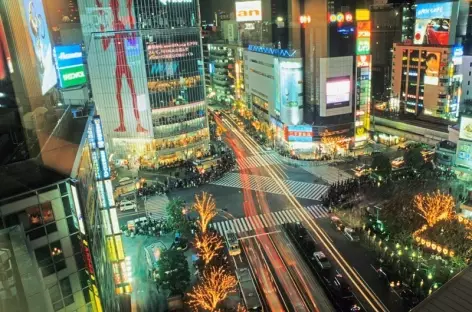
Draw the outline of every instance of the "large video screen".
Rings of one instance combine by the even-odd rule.
[[[235,2],[236,14],[236,21],[238,22],[242,22],[261,21],[262,19],[262,14],[261,1],[237,1],[239,2]]]
[[[203,76],[203,67],[201,59],[200,38],[200,32],[196,30],[192,33],[183,33],[176,29],[170,37],[167,33],[163,38],[156,37],[157,40],[153,42],[149,41],[145,42],[146,54],[146,68],[148,79],[148,85],[151,107],[156,109],[202,101],[204,100]]]
[[[52,48],[42,0],[23,0],[25,19],[27,25],[30,38],[33,48],[36,60],[36,67],[41,85],[41,90],[43,95],[47,93],[50,89],[56,85],[57,81],[57,76],[53,61]]]
[[[417,4],[416,11],[415,31],[414,40],[414,44],[448,45],[449,43],[450,26],[452,11],[452,2],[440,2],[436,3],[423,3]]]
[[[326,109],[332,109],[337,108],[346,107],[350,106],[351,86],[350,76],[343,76],[345,77],[328,78],[326,82]]]

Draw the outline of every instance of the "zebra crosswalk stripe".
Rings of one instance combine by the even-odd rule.
[[[269,227],[267,221],[265,219],[264,215],[260,215],[260,218],[264,226],[265,227]]]
[[[293,222],[297,222],[298,221],[296,216],[295,216],[293,211],[291,210],[285,210],[284,212],[288,215],[289,219]]]

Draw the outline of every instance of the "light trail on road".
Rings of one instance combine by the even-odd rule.
[[[255,226],[256,236],[258,242],[257,245],[262,255],[262,250],[268,256],[267,258],[271,265],[276,276],[284,291],[290,299],[290,304],[295,311],[299,312],[319,311],[315,300],[312,295],[307,282],[300,276],[292,272],[297,272],[293,268],[297,264],[291,261],[289,269],[283,256],[284,255],[293,260],[293,256],[287,256],[288,250],[281,251],[277,249],[274,239],[265,234],[265,231]],[[250,184],[247,175],[241,175],[242,189],[245,202],[244,211],[246,216],[252,216],[258,214],[252,193],[249,189]],[[265,212],[270,212],[265,196],[264,192],[256,192],[256,198],[260,208]],[[227,137],[228,143],[234,151],[237,159],[246,156],[244,149],[237,148],[237,145],[231,137]],[[257,277],[260,283],[267,285],[266,273],[263,271],[261,277]],[[247,254],[252,264],[253,260],[252,254]],[[257,171],[258,169],[254,168],[249,171]],[[269,295],[269,299],[271,294],[263,294]],[[283,295],[281,294],[282,299],[283,301]],[[269,265],[267,264],[267,270]]]
[[[285,185],[280,177],[273,168],[272,169],[262,156],[261,158],[258,151],[262,148],[249,136],[245,133],[243,134],[233,125],[227,119],[222,123],[226,123],[236,137],[243,142],[248,150],[255,155],[259,155],[260,161],[263,165],[265,163],[268,174],[273,178],[275,183],[279,186],[288,200],[295,208],[299,208],[302,212],[301,216],[308,226],[316,236],[341,269],[346,277],[350,280],[355,289],[361,294],[365,302],[375,311],[389,311],[377,296],[343,257],[332,243],[330,239],[314,221],[303,208],[302,206]]]

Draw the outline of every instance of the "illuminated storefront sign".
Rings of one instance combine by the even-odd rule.
[[[347,12],[345,13],[339,12],[335,14],[330,14],[328,17],[329,22],[332,23],[341,23],[345,22],[350,23],[353,21],[353,16],[351,13]]]
[[[357,9],[356,12],[355,17],[356,15],[356,21],[369,21],[370,19],[370,10],[366,9]]]
[[[179,88],[183,86],[188,87],[193,87],[198,86],[201,80],[201,76],[190,76],[192,77],[181,78],[183,79],[170,80],[166,80],[148,81],[148,89],[152,92],[165,92],[174,90],[175,88]]]
[[[291,142],[312,142],[313,134],[313,127],[310,125],[293,125],[285,127],[284,132],[285,130],[285,137],[286,141]]]
[[[199,46],[199,43],[196,41],[188,41],[190,42],[172,43],[159,44],[153,43],[148,43],[146,48],[147,52],[147,56],[149,60],[159,60],[172,59],[189,56],[193,56],[193,53],[190,48]]]
[[[280,57],[286,57],[288,58],[297,56],[296,55],[296,50],[279,49],[261,46],[249,45],[248,47],[248,51],[250,51],[260,53],[267,54]]]
[[[262,10],[261,1],[237,1],[239,2],[235,2],[236,14],[236,21],[238,22],[261,21],[262,19]]]
[[[79,85],[85,84],[87,80],[86,81],[85,68],[83,62],[83,58],[82,47],[79,45],[71,45],[69,46],[56,46],[54,49],[54,53],[56,64],[57,71],[59,75],[59,80],[61,88],[66,88]]]
[[[101,124],[101,122],[99,118],[94,118],[95,131],[96,139],[96,143],[98,147],[99,148],[103,148],[105,147],[104,143],[103,130]]]
[[[80,202],[76,186],[75,185],[71,185],[72,195],[74,203],[74,206],[75,216],[77,219],[77,220],[79,227],[80,232],[85,235],[85,228],[82,215]]]
[[[468,168],[472,168],[472,143],[470,142],[459,140],[458,143],[457,150],[456,165]]]
[[[462,46],[455,46],[453,49],[453,53],[452,51],[453,56],[452,60],[454,65],[461,65],[462,63],[462,59],[464,52],[464,47]]]
[[[357,63],[357,67],[359,68],[366,67],[370,67],[371,65],[371,55],[358,55],[356,58]]]

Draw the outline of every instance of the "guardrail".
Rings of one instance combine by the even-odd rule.
[[[346,160],[299,160],[286,157],[282,156],[279,153],[278,157],[286,164],[296,167],[315,167],[319,166],[326,165],[333,163],[342,162]]]

